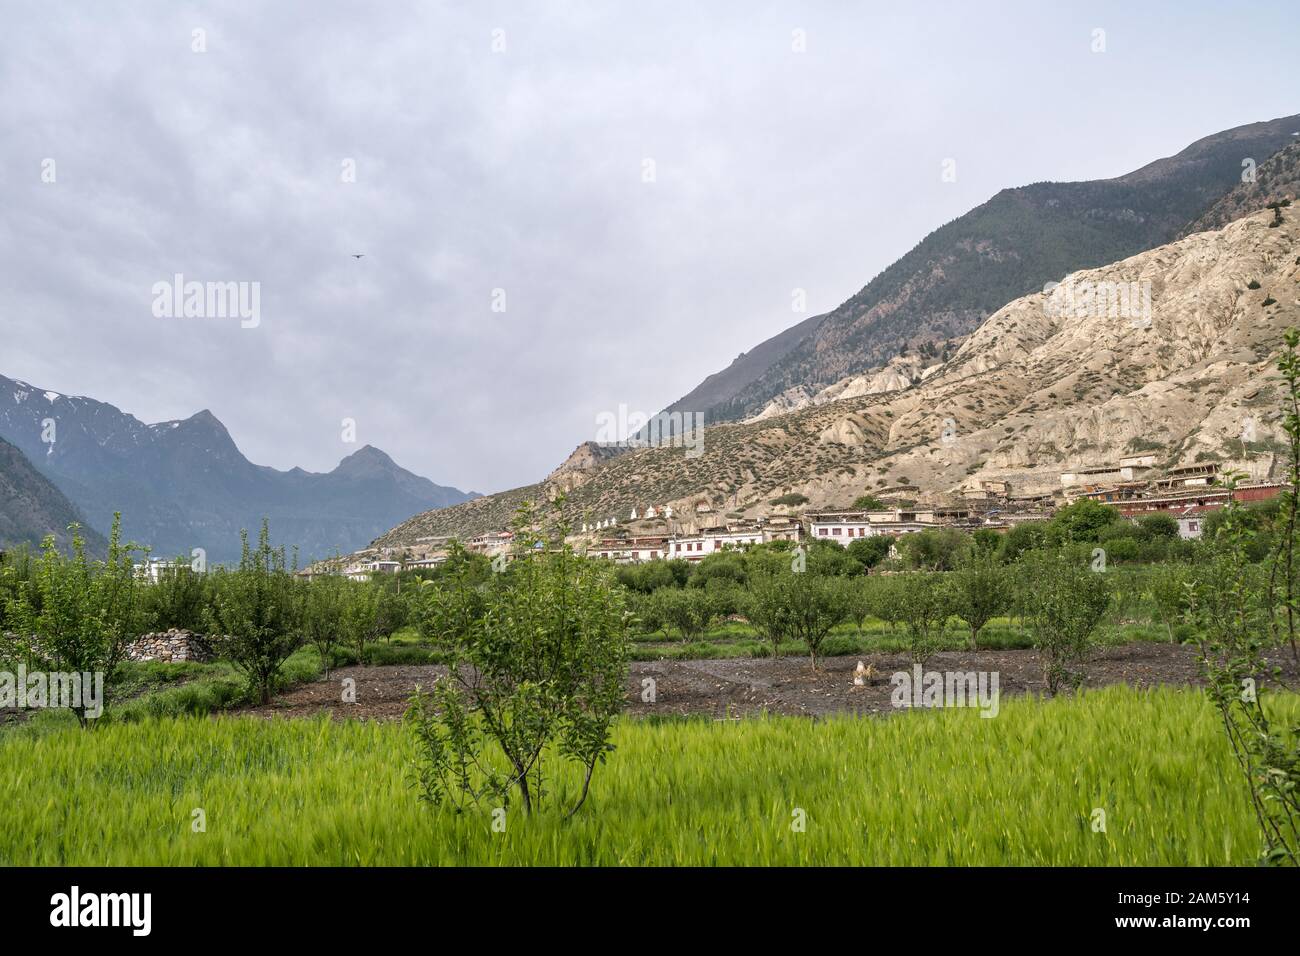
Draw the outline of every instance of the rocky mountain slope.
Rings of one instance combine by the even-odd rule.
[[[1271,203],[1287,199],[1295,200],[1300,194],[1300,137],[1257,166],[1254,182],[1241,182],[1183,230],[1181,235],[1213,229],[1219,229],[1245,215],[1261,210]]]
[[[707,422],[744,419],[760,414],[768,403],[798,388],[813,393],[844,378],[880,365],[909,347],[968,334],[998,307],[1070,272],[1115,261],[1174,239],[1184,227],[1240,182],[1243,157],[1261,161],[1291,143],[1300,126],[1299,115],[1240,127],[1201,139],[1177,154],[1115,179],[1068,183],[1039,183],[1002,191],[982,205],[938,229],[831,313],[812,318],[760,345],[668,407],[668,411],[705,412]]]
[[[750,422],[707,426],[702,456],[688,457],[682,447],[632,450],[592,469],[585,483],[567,490],[565,509],[573,522],[629,517],[630,509],[673,504],[678,520],[691,521],[701,501],[713,516],[751,515],[771,510],[770,500],[792,491],[808,496],[811,507],[846,505],[863,492],[916,484],[927,497],[946,496],[979,479],[1008,479],[1018,493],[1053,491],[1064,469],[1114,463],[1119,456],[1140,451],[1156,455],[1161,468],[1211,459],[1259,478],[1279,475],[1280,428],[1275,360],[1285,328],[1300,325],[1300,235],[1295,207],[1289,207],[1277,228],[1269,211],[1101,267],[1069,274],[1052,294],[1031,293],[999,308],[923,381],[906,389],[849,397]],[[473,533],[507,526],[519,501],[547,499],[561,488],[546,482],[410,519],[376,541],[378,547],[403,547],[423,536]]]
[[[83,526],[82,535],[90,555],[103,555],[107,549],[107,542],[98,532],[86,527],[84,519],[73,504],[33,466],[18,448],[0,438],[0,552],[24,544],[37,548],[47,535],[53,534],[62,549],[70,544],[69,524],[77,523]]]
[[[65,396],[0,376],[0,435],[19,448],[81,511],[94,529],[107,530],[115,510],[123,512],[123,537],[152,547],[156,555],[171,556],[203,548],[212,562],[238,559],[240,529],[257,529],[263,516],[270,519],[275,542],[299,547],[304,558],[350,552],[407,515],[464,501],[470,496],[456,489],[443,487],[399,467],[384,453],[368,445],[344,459],[332,472],[317,475],[297,468],[284,472],[251,463],[242,455],[223,424],[206,409],[185,420],[148,425],[110,405],[80,396]]]
[[[760,413],[748,421],[757,421],[787,413],[811,404],[820,404],[843,399],[902,390],[918,384],[941,366],[955,348],[955,344],[950,340],[938,348],[932,348],[928,342],[922,349],[906,352],[891,359],[883,366],[841,380],[820,390],[814,390],[804,385],[789,389],[769,402]]]

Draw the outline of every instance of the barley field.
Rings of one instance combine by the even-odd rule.
[[[1119,686],[1058,700],[1008,699],[995,719],[981,719],[975,710],[918,711],[881,719],[625,720],[616,731],[617,750],[596,776],[591,798],[575,819],[564,821],[557,800],[529,819],[510,806],[498,833],[490,806],[460,814],[419,802],[409,780],[410,736],[400,724],[184,717],[106,724],[89,733],[74,728],[0,734],[0,865],[385,865],[643,864],[658,865],[809,864],[866,865],[1247,865],[1254,862],[1258,836],[1244,787],[1213,713],[1200,693],[1184,690],[1139,691]],[[554,758],[556,796],[572,797],[579,780]],[[1273,707],[1300,716],[1294,696],[1279,696]],[[1098,809],[1105,812],[1105,832],[1095,829]]]

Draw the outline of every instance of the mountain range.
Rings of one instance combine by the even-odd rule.
[[[109,404],[85,397],[64,395],[0,376],[0,436],[22,453],[38,473],[55,486],[96,531],[106,531],[116,510],[122,513],[123,538],[152,547],[154,555],[170,557],[202,548],[212,563],[238,560],[241,528],[255,532],[264,516],[270,520],[274,542],[298,548],[304,561],[352,551],[408,515],[466,501],[474,495],[436,484],[399,467],[387,454],[367,444],[326,474],[312,473],[299,468],[282,471],[248,462],[220,421],[207,409],[183,420],[147,424]]]
[[[70,542],[69,526],[75,523],[83,526],[82,534],[88,553],[99,557],[107,551],[107,542],[98,532],[85,526],[84,518],[66,496],[36,469],[18,448],[0,438],[0,551],[24,544],[36,545],[48,535],[54,535],[59,548],[66,548]]]
[[[1113,262],[1173,240],[1220,198],[1243,183],[1244,161],[1260,165],[1300,135],[1300,114],[1241,126],[1200,139],[1173,156],[1159,159],[1118,178],[1080,182],[1043,182],[1003,190],[983,204],[934,231],[835,310],[806,320],[749,350],[668,407],[665,411],[702,412],[707,422],[740,420],[760,414],[767,404],[793,388],[814,392],[919,346],[969,334],[999,307],[1071,272]],[[1242,196],[1257,194],[1259,189],[1242,189]]]
[[[1284,328],[1300,324],[1300,276],[1294,205],[1258,212],[1295,196],[1300,173],[1300,115],[1218,133],[1116,180],[1038,185],[1008,190],[932,234],[836,311],[805,321],[745,354],[668,409],[708,413],[703,455],[689,458],[681,448],[641,448],[616,453],[582,447],[544,481],[437,512],[414,516],[374,542],[376,548],[408,547],[422,538],[470,535],[508,526],[517,505],[564,493],[567,516],[575,524],[612,518],[626,524],[632,508],[672,505],[678,521],[688,526],[699,507],[712,516],[746,517],[769,511],[787,494],[804,495],[809,507],[847,506],[863,492],[907,488],[941,498],[981,480],[1009,481],[1018,493],[1054,491],[1065,469],[1111,463],[1125,454],[1150,453],[1163,468],[1210,459],[1258,478],[1277,477],[1281,441],[1274,367]],[[1063,314],[1044,290],[1058,282],[1068,287],[1133,289],[1151,305],[1147,318]],[[641,520],[632,528],[649,533],[667,527]]]
[[[802,495],[808,508],[848,507],[859,494],[908,490],[933,502],[989,480],[1009,482],[1017,495],[1059,491],[1063,471],[1115,463],[1121,455],[1150,454],[1156,471],[1209,460],[1257,479],[1279,478],[1285,467],[1277,359],[1285,329],[1300,325],[1300,228],[1294,206],[1283,208],[1280,226],[1270,210],[1246,216],[1217,231],[1202,232],[1109,265],[1064,276],[1062,286],[1071,289],[1127,286],[1149,291],[1150,310],[1125,311],[1059,304],[1054,294],[1031,293],[999,308],[942,363],[927,368],[923,380],[890,389],[808,404],[783,414],[706,426],[702,454],[692,459],[683,448],[636,448],[585,469],[559,471],[546,481],[412,518],[378,539],[373,547],[399,549],[434,535],[464,536],[506,526],[520,501],[546,501],[562,491],[568,519],[576,524],[612,518],[635,534],[694,529],[698,510],[708,513],[701,521],[753,517],[773,510],[786,495]],[[672,505],[675,522],[630,520],[631,512]]]

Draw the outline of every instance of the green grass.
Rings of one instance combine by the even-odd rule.
[[[637,635],[633,647],[633,660],[720,659],[770,656],[770,645],[749,624],[729,622],[725,626],[711,630],[695,641],[683,642],[675,632]],[[883,621],[868,619],[861,631],[852,623],[837,625],[827,637],[821,653],[825,657],[904,652],[908,649],[907,630],[901,624],[891,628]],[[1140,641],[1168,642],[1164,627],[1130,619],[1121,619],[1101,624],[1094,635],[1099,645],[1108,646]],[[996,618],[982,629],[979,638],[979,649],[1023,649],[1033,647],[1033,636],[1010,618]],[[936,636],[938,650],[964,651],[969,649],[969,630],[957,620]],[[807,648],[802,642],[784,642],[782,654],[801,656],[807,655]],[[1186,639],[1192,635],[1184,626],[1176,635]]]
[[[1215,715],[1200,692],[1115,687],[1057,701],[1005,700],[998,718],[982,720],[974,710],[913,712],[882,719],[836,718],[815,723],[797,718],[620,722],[610,763],[597,773],[588,806],[566,823],[555,806],[528,820],[511,808],[504,834],[491,830],[490,807],[460,815],[420,804],[405,777],[411,738],[400,724],[186,717],[104,724],[90,733],[69,727],[43,733],[21,728],[0,737],[0,864],[85,865],[166,864],[792,864],[1243,865],[1253,863],[1259,841],[1246,793]],[[557,795],[570,799],[579,784],[575,773],[552,758]],[[190,832],[193,808],[206,810],[207,832]],[[1092,832],[1093,808],[1107,811],[1107,832]],[[1275,701],[1291,718],[1300,717],[1295,696]],[[806,811],[806,832],[791,832],[795,808]]]
[[[249,701],[245,679],[233,665],[225,661],[209,663],[185,662],[143,662],[127,661],[119,664],[108,707],[100,721],[105,724],[120,722],[128,723],[164,717],[206,716]],[[303,647],[294,652],[281,666],[279,686],[285,688],[317,679],[322,671],[319,653],[312,647]],[[28,723],[38,734],[75,726],[75,719],[69,711],[45,710],[32,712]]]

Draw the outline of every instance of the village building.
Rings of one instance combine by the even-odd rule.
[[[794,516],[786,515],[773,515],[765,518],[760,521],[764,543],[781,540],[796,542],[801,540],[803,532],[802,522]]]
[[[1157,490],[1172,490],[1180,488],[1203,487],[1215,484],[1218,473],[1218,467],[1216,463],[1208,462],[1175,468],[1168,471],[1165,476],[1156,480],[1153,484]]]
[[[1034,494],[1013,495],[1008,498],[1006,503],[1008,510],[1019,511],[1030,511],[1054,507],[1057,497],[1062,493],[1058,491],[1054,494],[1049,492]]]
[[[1240,503],[1247,504],[1271,499],[1283,493],[1287,486],[1277,482],[1252,482],[1237,485],[1233,490],[1233,500]]]
[[[491,557],[509,550],[514,536],[512,531],[500,531],[498,532],[489,532],[472,537],[466,542],[465,549],[473,553],[483,554]]]
[[[1067,500],[1077,500],[1077,498],[1086,498],[1103,503],[1110,504],[1140,498],[1146,493],[1147,482],[1124,482],[1113,485],[1087,488],[1072,498],[1067,494]]]
[[[134,572],[137,579],[153,584],[159,583],[161,579],[175,575],[180,568],[189,566],[189,562],[178,560],[170,560],[158,558],[149,558],[148,560],[134,564]]]
[[[1205,518],[1216,509],[1193,505],[1175,513],[1179,531],[1179,537],[1184,540],[1201,538],[1203,531],[1203,526]]]
[[[669,539],[664,536],[643,536],[623,538],[609,538],[588,549],[588,556],[614,561],[618,563],[638,563],[644,561],[657,560],[665,558]]]
[[[809,537],[818,540],[829,540],[846,545],[851,539],[886,534],[894,536],[941,527],[942,523],[937,519],[934,510],[922,510],[896,508],[882,510],[811,513],[805,516],[809,529]]]
[[[668,542],[668,558],[683,558],[690,561],[698,561],[709,555],[732,549],[763,543],[765,534],[760,527],[731,527],[674,538]]]
[[[1164,512],[1180,511],[1193,506],[1212,509],[1220,508],[1226,505],[1233,497],[1227,489],[1207,489],[1202,491],[1183,491],[1125,501],[1115,505],[1125,517],[1139,517],[1145,514]]]

